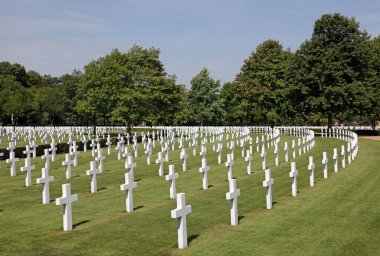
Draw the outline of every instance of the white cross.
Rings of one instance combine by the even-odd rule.
[[[334,168],[334,172],[338,172],[338,153],[337,148],[334,148],[333,152]]]
[[[84,135],[82,139],[83,147],[83,151],[86,152],[87,152],[87,142],[85,137]]]
[[[101,148],[97,151],[98,155],[99,156],[95,157],[95,160],[99,162],[99,168],[101,174],[104,170],[103,163],[105,159],[105,158],[102,154],[102,148]]]
[[[78,159],[79,151],[77,150],[78,148],[77,144],[76,146],[76,141],[73,141],[72,144],[72,149],[70,154],[73,155],[74,155],[74,166],[77,166],[78,164]]]
[[[304,137],[302,137],[302,143],[303,149],[303,153],[306,153],[306,138]]]
[[[342,163],[342,167],[344,170],[345,166],[345,146],[343,145],[341,145],[341,149]]]
[[[285,162],[288,162],[288,153],[289,147],[288,146],[288,142],[285,142],[285,148],[284,146],[285,156]]]
[[[222,143],[218,143],[217,151],[218,155],[218,164],[221,164],[222,162],[222,147],[223,149]]]
[[[26,176],[25,181],[26,187],[28,187],[32,185],[31,178],[31,171],[35,169],[35,165],[31,165],[31,160],[30,158],[26,158],[25,161],[25,166],[20,168],[23,173],[24,171],[26,172]]]
[[[182,167],[183,171],[186,171],[187,167],[187,161],[188,155],[186,154],[186,150],[187,149],[183,148],[182,147],[180,155],[180,159],[184,162],[182,162]]]
[[[298,145],[297,143],[298,147],[298,153],[300,157],[302,153],[301,140],[302,139],[298,138]]]
[[[53,181],[54,181],[54,176],[49,176],[49,170],[46,168],[42,168],[42,176],[41,178],[37,178],[36,181],[37,184],[43,184],[42,199],[42,203],[45,204],[49,204],[50,202],[50,198],[49,183]]]
[[[310,186],[313,187],[314,187],[314,173],[315,165],[313,160],[313,156],[309,156],[309,162],[308,169],[310,173],[309,172],[310,176]]]
[[[323,157],[322,161],[323,167],[324,179],[327,179],[328,177],[328,168],[327,164],[328,164],[327,152],[323,152]]]
[[[279,155],[278,157],[279,153],[278,145],[279,144],[275,143],[275,147],[274,151],[275,157],[275,165],[278,166],[279,164]]]
[[[86,175],[91,176],[91,193],[96,193],[97,191],[97,182],[96,175],[100,173],[100,169],[98,168],[96,168],[96,163],[95,161],[91,161],[90,164],[90,170],[88,170],[86,171]]]
[[[158,152],[158,158],[155,162],[157,163],[155,164],[160,164],[159,169],[159,176],[163,176],[163,164],[165,161],[165,160],[162,156],[162,152]]]
[[[272,209],[272,185],[274,184],[274,180],[271,176],[271,171],[270,169],[266,169],[265,172],[265,179],[263,182],[263,187],[266,188],[266,205],[267,209]]]
[[[99,151],[100,149],[101,151],[101,144],[98,142],[97,141],[95,153]]]
[[[230,154],[231,156],[231,160],[234,160],[234,148],[235,150],[234,140],[231,140],[230,150],[231,150]]]
[[[135,140],[134,143],[133,147],[135,156],[136,159],[138,157],[138,153],[139,143],[138,145],[137,140]]]
[[[136,167],[136,163],[133,162],[133,156],[128,156],[126,161],[125,164],[125,169],[129,169],[129,170],[131,174],[133,179],[134,179],[134,168]]]
[[[169,148],[170,150],[168,143],[169,142],[166,142],[165,147],[166,154],[165,155],[165,161],[168,162],[169,162]]]
[[[65,154],[65,161],[62,162],[62,166],[67,166],[66,169],[66,179],[70,179],[71,177],[71,166],[74,162],[75,161],[70,159],[70,154]]]
[[[295,140],[292,140],[292,158],[295,159],[296,157],[296,149]]]
[[[25,166],[21,167],[21,171],[24,172],[26,172],[25,181],[25,186],[28,187],[32,186],[32,169],[33,171],[36,167],[35,165],[31,165],[30,160],[30,158],[25,158]]]
[[[231,225],[238,225],[238,211],[237,200],[239,195],[240,197],[240,189],[237,189],[236,186],[236,179],[230,179],[229,182],[229,191],[230,192],[226,193],[226,199],[229,200],[230,200],[230,209]]]
[[[95,150],[96,144],[94,139],[92,139],[91,142],[90,146],[92,150],[92,157],[95,157]],[[119,158],[118,160],[120,160]]]
[[[132,212],[133,210],[133,189],[137,187],[137,183],[135,182],[134,181],[132,173],[128,172],[130,173],[125,173],[125,184],[120,185],[120,190],[122,191],[126,191],[126,211],[128,212]]]
[[[72,138],[72,134],[69,134],[69,141],[67,143],[69,146],[69,152],[71,155],[72,149],[72,142],[73,144]]]
[[[169,165],[169,174],[165,176],[165,179],[168,181],[170,181],[170,197],[171,199],[175,199],[176,193],[176,184],[175,179],[179,177],[178,173],[175,173],[175,166],[173,165]]]
[[[199,168],[199,172],[202,173],[202,178],[203,190],[207,190],[208,188],[208,179],[207,174],[210,169],[210,166],[207,166],[207,160],[208,159],[204,158],[202,160],[202,167]]]
[[[196,156],[196,151],[197,141],[195,138],[193,141],[192,147],[193,145],[193,155]]]
[[[112,143],[111,138],[109,133],[108,135],[106,144],[108,147],[108,155],[112,154],[111,153],[111,147]]]
[[[246,153],[245,161],[247,162],[247,174],[250,175],[251,175],[251,166],[252,156],[250,150],[247,150]]]
[[[291,162],[291,170],[289,174],[289,177],[292,178],[292,196],[295,197],[297,196],[297,180],[298,170],[296,168],[296,162]]]
[[[12,152],[12,150],[9,154],[9,159],[6,159],[6,163],[10,163],[11,164],[10,171],[10,175],[12,176],[16,176],[16,162],[20,161],[19,160],[19,158],[15,158],[15,152]]]
[[[347,163],[350,164],[351,164],[351,146],[349,142],[347,145],[347,156],[348,154]]]
[[[33,148],[33,158],[36,158],[37,154],[36,151],[37,145],[34,139],[31,143],[31,148]]]
[[[12,151],[13,152],[15,148],[14,143],[13,142],[9,142],[9,144],[7,145],[10,145],[6,148],[8,151]]]
[[[131,152],[130,154],[128,146],[125,146],[124,153],[122,153],[122,157],[125,158],[125,163],[127,160],[129,155],[130,156],[131,156]]]
[[[264,143],[262,146],[262,151],[261,155],[262,159],[262,169],[265,170],[266,168],[266,157],[267,155]]]
[[[52,161],[55,161],[56,157],[56,149],[57,151],[56,145],[53,139],[52,142],[51,142],[49,151],[52,153]]]
[[[122,145],[120,141],[118,141],[117,144],[116,148],[118,155],[117,153],[118,160],[121,160],[122,154],[122,149],[123,151],[122,146]]]
[[[33,153],[33,150],[31,150],[29,145],[26,145],[26,148],[24,152],[23,150],[23,154],[27,155],[26,156],[26,158],[30,158],[32,153]]]
[[[152,150],[151,145],[152,144],[148,143],[147,148],[145,152],[146,155],[147,153],[147,165],[150,165],[151,164],[151,160]]]
[[[232,159],[231,154],[227,154],[227,162],[225,164],[226,167],[228,167],[228,180],[231,180],[233,178],[232,175],[233,177],[232,172],[232,168],[234,163]]]
[[[258,135],[256,138],[256,151],[259,152],[260,150],[260,141]]]
[[[204,147],[202,145],[202,148],[200,152],[200,157],[201,155],[203,160],[204,159],[206,158],[206,153],[207,153]]]
[[[245,155],[244,149],[245,151],[245,141],[246,140],[242,139],[240,140],[241,148],[242,151],[241,152],[242,154],[243,159]]]
[[[187,237],[187,216],[192,210],[191,205],[186,205],[185,197],[185,193],[180,193],[178,194],[177,195],[177,208],[171,211],[171,218],[177,218],[178,220],[178,231],[177,229],[178,237],[178,248],[181,249],[187,248],[188,244]]]
[[[50,160],[52,157],[51,153],[50,155],[49,153],[49,149],[44,149],[44,155],[40,157],[45,160],[45,168],[46,168],[50,170]]]
[[[78,200],[78,196],[77,194],[71,195],[71,188],[70,183],[66,183],[68,184],[62,184],[62,197],[58,198],[56,198],[56,205],[62,205],[63,207],[63,227],[64,231],[68,231],[72,230],[72,209],[71,207],[72,203]]]

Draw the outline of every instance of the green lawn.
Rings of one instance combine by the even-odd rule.
[[[317,138],[315,148],[296,159],[298,172],[298,198],[291,197],[290,163],[284,163],[283,144],[293,138],[281,136],[280,166],[274,167],[273,148],[269,150],[268,164],[275,180],[273,191],[274,208],[270,210],[265,209],[265,190],[262,186],[264,175],[258,153],[254,152],[253,173],[250,177],[246,173],[246,164],[241,157],[240,149],[235,151],[235,162],[233,173],[241,193],[238,204],[239,208],[240,224],[237,228],[229,225],[229,203],[224,196],[228,191],[227,168],[217,164],[217,156],[208,145],[207,159],[211,167],[209,174],[210,189],[202,191],[202,175],[197,171],[201,164],[201,156],[192,157],[192,150],[186,149],[189,156],[188,171],[182,172],[179,150],[170,151],[171,164],[175,164],[180,177],[177,181],[177,193],[185,191],[187,203],[192,205],[192,212],[188,217],[188,233],[190,244],[186,250],[177,250],[177,221],[170,218],[170,211],[176,207],[175,201],[169,199],[169,182],[158,176],[158,166],[154,164],[147,167],[142,145],[139,150],[140,154],[136,161],[135,178],[138,184],[134,192],[134,205],[137,209],[132,213],[125,213],[125,193],[119,190],[120,184],[124,183],[124,161],[116,161],[115,148],[109,158],[103,149],[106,159],[104,166],[106,171],[97,177],[99,191],[95,194],[90,194],[90,177],[85,175],[92,157],[90,152],[80,154],[78,167],[74,167],[71,182],[72,192],[78,194],[79,200],[73,204],[73,216],[74,230],[66,233],[62,229],[62,209],[53,202],[48,205],[41,205],[41,185],[34,184],[30,189],[25,187],[24,174],[19,171],[24,162],[19,160],[17,177],[9,177],[9,165],[2,161],[0,172],[0,255],[168,255],[172,254],[199,255],[380,255],[380,175],[378,171],[380,142],[360,140],[358,156],[352,164],[338,173],[333,173],[332,159],[333,147],[340,147],[344,142],[335,139]],[[51,200],[61,196],[61,184],[66,183],[64,168],[61,164],[64,155],[59,155],[49,174],[56,177],[51,186]],[[309,155],[313,155],[316,163],[316,183],[314,188],[310,188],[307,166]],[[329,159],[329,178],[324,181],[321,163],[323,151],[327,151]],[[41,175],[42,159],[33,159],[37,169],[33,172],[33,183]],[[224,144],[223,157],[225,162],[227,151]],[[156,159],[157,146],[151,160]],[[165,173],[169,169],[165,164]]]

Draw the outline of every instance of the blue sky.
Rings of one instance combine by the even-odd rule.
[[[268,39],[274,39],[280,41],[284,47],[295,51],[304,40],[310,38],[315,20],[323,14],[337,12],[350,17],[354,16],[360,23],[361,29],[365,29],[373,36],[380,35],[380,1],[326,0],[312,1],[302,0],[270,0],[266,1],[242,0],[123,0],[0,0],[0,61],[16,62],[25,66],[27,70],[34,70],[42,74],[50,74],[56,76],[71,72],[75,68],[83,70],[83,66],[93,60],[103,56],[115,48],[125,53],[134,43],[146,47],[155,47],[161,50],[160,58],[164,65],[168,74],[176,74],[178,82],[189,86],[191,79],[204,67],[208,68],[212,77],[223,82],[232,81],[242,66],[243,62],[260,43]]]

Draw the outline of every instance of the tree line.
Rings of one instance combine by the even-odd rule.
[[[315,22],[311,38],[305,40],[295,52],[283,48],[280,42],[272,39],[264,41],[248,56],[234,80],[223,84],[211,77],[208,69],[204,68],[192,78],[190,88],[177,84],[175,75],[168,75],[159,57],[160,51],[156,48],[144,48],[136,45],[124,53],[116,49],[110,53],[87,64],[83,71],[75,70],[71,73],[56,77],[41,75],[34,71],[26,71],[22,65],[5,62],[0,62],[0,120],[1,124],[24,125],[171,125],[313,125],[354,124],[374,125],[380,118],[380,36],[372,38],[366,31],[360,29],[359,23],[354,19],[336,13],[323,15]]]

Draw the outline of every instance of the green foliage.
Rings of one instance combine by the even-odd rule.
[[[288,62],[292,55],[289,51],[284,51],[282,46],[278,41],[268,40],[258,46],[254,52],[245,60],[240,72],[236,77],[236,81],[237,90],[243,92],[244,104],[248,112],[247,117],[247,123],[256,124],[265,124],[274,125],[284,122],[282,113],[287,110],[286,101],[285,73]]]
[[[28,82],[28,75],[26,72],[25,68],[21,65],[16,63],[14,64],[12,64],[8,62],[0,62],[0,77],[14,77],[16,81],[22,85],[23,86],[27,87],[28,85],[27,80]]]
[[[222,108],[222,103],[219,98],[220,86],[220,81],[214,79],[210,77],[209,71],[204,67],[196,76],[192,78],[191,83],[191,88],[187,95],[188,99],[188,105],[191,110],[192,115],[196,124],[203,125],[217,125],[221,123],[224,112]]]
[[[349,110],[355,112],[360,111],[360,107],[368,103],[360,99],[365,99],[362,94],[365,90],[362,82],[368,74],[369,48],[369,37],[366,32],[362,32],[354,18],[348,18],[338,14],[326,14],[316,21],[311,39],[304,42],[296,52],[288,72],[288,82],[291,87],[291,95],[292,103],[302,112],[306,114],[317,113],[321,113],[323,117],[327,118],[330,127],[332,124],[333,118],[337,118]]]
[[[249,105],[248,100],[244,97],[243,93],[240,88],[236,83],[228,82],[223,84],[220,94],[220,98],[222,102],[222,105],[226,112],[224,118],[224,123],[227,125],[248,125],[249,115],[248,111]]]
[[[172,122],[173,116],[180,99],[181,94],[183,90],[182,86],[176,85],[174,77],[168,77],[159,58],[159,50],[154,48],[144,49],[139,46],[134,46],[126,53],[122,53],[115,49],[108,55],[90,63],[85,66],[85,72],[81,78],[79,86],[80,98],[77,104],[77,111],[83,115],[91,116],[94,122],[100,118],[109,122],[132,125],[139,124],[145,122],[156,124]]]

